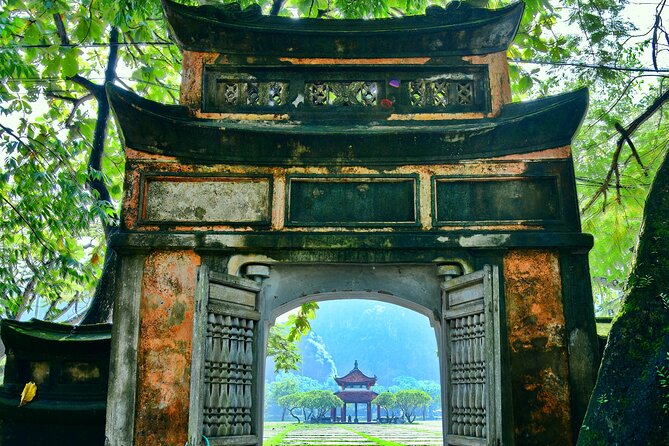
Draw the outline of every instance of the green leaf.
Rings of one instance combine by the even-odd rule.
[[[62,73],[64,77],[71,77],[77,74],[79,70],[78,58],[75,49],[67,49],[62,60]]]

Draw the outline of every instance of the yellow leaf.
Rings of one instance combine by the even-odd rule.
[[[37,388],[35,382],[31,381],[25,384],[25,386],[21,394],[21,400],[19,406],[20,407],[25,405],[32,401],[36,394]]]

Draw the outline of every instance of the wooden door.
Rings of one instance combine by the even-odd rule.
[[[191,369],[191,390],[189,420],[189,445],[204,444],[203,436],[207,437],[211,445],[258,445],[257,400],[254,396],[257,392],[257,354],[254,350],[257,325],[260,315],[256,309],[256,297],[260,287],[256,282],[244,278],[209,271],[205,265],[198,270]]]
[[[445,446],[502,446],[502,420],[501,353],[499,283],[499,271],[497,266],[485,266],[482,270],[448,280],[442,285],[443,299],[445,374],[444,398],[445,419],[444,428]]]

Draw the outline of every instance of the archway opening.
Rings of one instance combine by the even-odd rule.
[[[301,303],[316,299],[319,307],[311,323],[311,331],[300,339],[297,347],[302,358],[296,370],[277,373],[275,358],[268,358],[265,365],[265,405],[264,444],[276,446],[294,443],[298,437],[305,444],[321,444],[324,439],[351,444],[376,444],[369,438],[400,444],[442,445],[443,441],[439,349],[434,324],[427,312],[410,305],[400,305],[401,299],[377,293],[353,292],[339,293],[302,298],[277,310],[273,316],[274,331],[281,331],[285,335]],[[333,396],[338,403],[326,408],[326,399]]]

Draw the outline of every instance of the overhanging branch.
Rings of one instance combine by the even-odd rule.
[[[603,195],[606,201],[606,194],[611,182],[615,175],[616,195],[617,202],[621,202],[620,164],[620,156],[625,143],[629,146],[634,158],[644,171],[646,170],[637,151],[635,146],[632,141],[631,137],[636,130],[659,110],[660,110],[663,104],[669,101],[669,89],[662,94],[645,110],[626,127],[618,123],[614,124],[615,128],[621,135],[617,141],[615,150],[612,157],[611,165],[603,183],[593,196],[583,208],[583,213],[587,210]],[[603,204],[605,209],[606,203]]]

